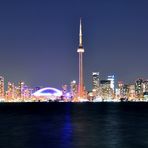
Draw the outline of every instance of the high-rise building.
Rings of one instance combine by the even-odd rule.
[[[92,89],[94,96],[95,97],[99,95],[99,89],[100,83],[99,76],[99,72],[93,72],[92,75],[92,81],[93,89]]]
[[[92,77],[93,89],[94,89],[98,90],[99,88],[99,82],[100,84],[99,76],[99,72],[94,72],[92,73]]]
[[[107,80],[111,81],[110,82],[110,86],[112,89],[114,93],[114,85],[115,81],[114,83],[115,79],[114,81],[114,75],[110,75],[112,76],[108,76]]]
[[[8,82],[8,84],[7,97],[8,101],[13,101],[11,100],[15,99],[15,88],[14,83]]]
[[[100,90],[101,98],[106,100],[108,99],[111,99],[113,97],[113,93],[111,88],[110,85],[110,81],[108,80],[101,80],[100,82],[100,86],[101,92]]]
[[[0,77],[0,97],[3,98],[4,98],[4,79],[1,75]]]
[[[148,101],[148,80],[145,80],[143,83],[143,93],[144,101]]]
[[[143,79],[140,78],[136,80],[135,83],[135,91],[136,97],[140,99],[143,95]]]
[[[63,85],[62,86],[62,93],[63,99],[66,98],[67,90],[67,85],[65,84]]]
[[[133,84],[129,84],[128,87],[129,92],[128,99],[130,101],[136,100],[135,99],[135,85]]]
[[[83,69],[83,56],[84,50],[83,46],[82,33],[82,23],[80,18],[80,23],[79,38],[79,49],[78,47],[77,51],[79,55],[79,77],[78,92],[78,96],[77,94],[78,98],[79,99],[80,98],[84,98],[84,93],[85,95],[84,88],[84,84]],[[80,101],[78,100],[76,100],[76,101]]]
[[[120,100],[120,90],[121,89],[117,88],[116,87],[115,92],[114,98],[118,100]]]
[[[145,80],[143,83],[143,92],[148,92],[148,80]]]
[[[118,84],[119,98],[120,99],[127,99],[129,96],[129,86],[124,84],[122,81],[119,81]]]
[[[20,80],[18,87],[18,97],[20,100],[21,101],[25,100],[24,99],[24,89],[25,83],[21,81]]]
[[[26,102],[30,102],[32,99],[32,93],[33,89],[29,88],[26,84],[23,89],[23,93],[24,101]]]
[[[128,85],[126,85],[124,84],[122,89],[124,90],[122,90],[123,94],[123,98],[127,99],[128,97],[129,99],[129,89]]]
[[[118,96],[117,96],[119,99],[124,97],[124,94],[123,89],[124,83],[122,81],[118,81]]]

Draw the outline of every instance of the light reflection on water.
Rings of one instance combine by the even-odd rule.
[[[0,104],[0,147],[29,148],[51,147],[76,148],[82,148],[80,147],[89,148],[93,147],[100,148],[148,148],[148,103],[74,103],[30,103],[28,104]]]

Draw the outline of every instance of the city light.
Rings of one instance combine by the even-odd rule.
[[[92,72],[92,89],[88,91],[85,86],[84,82],[84,70],[83,59],[84,55],[83,40],[82,25],[82,21],[80,18],[79,35],[79,45],[77,50],[79,57],[79,66],[78,64],[79,70],[79,80],[77,84],[76,80],[71,81],[69,85],[65,84],[61,86],[61,90],[51,87],[40,88],[40,87],[33,88],[29,87],[22,81],[18,82],[18,84],[14,84],[14,83],[9,81],[7,85],[7,89],[5,91],[5,80],[3,76],[0,76],[0,102],[47,102],[51,101],[62,102],[112,102],[129,101],[133,102],[134,101],[143,101],[147,102],[148,100],[148,80],[145,80],[141,78],[138,79],[134,82],[129,84],[125,84],[121,81],[118,81],[118,84],[115,84],[116,80],[115,82],[116,77],[113,73],[113,75],[108,75],[105,80],[100,77],[100,72]]]
[[[55,88],[47,87],[48,88],[43,88],[39,90],[32,94],[37,97],[43,96],[46,97],[55,96],[59,97],[62,96],[62,92],[59,90]]]

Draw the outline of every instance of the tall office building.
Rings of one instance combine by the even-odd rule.
[[[31,101],[32,97],[31,99],[32,90],[34,89],[29,88],[26,84],[23,89],[23,90],[24,101],[28,102],[26,101]]]
[[[143,92],[148,92],[148,80],[145,80],[143,83]]]
[[[129,91],[128,100],[131,101],[135,99],[135,85],[133,84],[129,84],[128,87]]]
[[[8,87],[7,94],[7,98],[9,101],[14,99],[15,95],[15,88],[14,83],[8,82]]]
[[[100,87],[101,91],[100,92],[102,100],[103,99],[111,99],[112,97],[112,91],[110,87],[110,81],[108,80],[101,80],[100,83]]]
[[[66,98],[67,91],[67,87],[69,87],[65,84],[63,85],[62,86],[62,93],[63,99]]]
[[[94,72],[92,73],[92,77],[93,89],[94,89],[98,90],[99,88],[99,82],[100,84],[99,76],[99,72]]]
[[[0,97],[3,98],[4,98],[4,79],[1,75],[0,77]]]
[[[99,72],[93,72],[92,75],[92,81],[93,89],[92,89],[94,96],[95,97],[99,96],[99,92],[100,88],[99,90],[100,83],[99,76]]]
[[[122,89],[124,90],[122,90],[123,94],[123,98],[127,99],[128,97],[129,99],[129,86],[124,84]]]
[[[24,89],[25,83],[21,81],[20,80],[18,87],[18,99],[19,97],[20,101],[23,101],[24,97]]]
[[[85,95],[84,88],[84,84],[83,69],[83,56],[84,50],[83,46],[82,33],[82,23],[80,18],[80,23],[79,38],[79,49],[78,47],[77,51],[79,55],[79,77],[78,92],[78,96],[77,94],[78,98],[84,98],[84,93]],[[80,100],[75,100],[78,101]]]
[[[111,81],[110,82],[110,86],[112,89],[114,93],[114,87],[115,83],[114,85],[115,81],[114,83],[115,79],[114,81],[114,75],[110,75],[112,76],[108,76],[107,80]]]
[[[148,101],[148,80],[145,80],[143,83],[143,96],[145,101]]]
[[[117,97],[122,98],[124,97],[123,86],[124,88],[124,83],[122,81],[118,81],[118,91],[119,93],[118,94],[119,96]]]
[[[139,97],[139,100],[141,96],[142,98],[143,94],[143,79],[140,78],[136,80],[135,83],[135,92],[138,99]]]

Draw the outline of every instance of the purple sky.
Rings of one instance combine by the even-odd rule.
[[[85,81],[86,87],[90,90],[92,81],[91,74],[94,71],[99,71],[102,79],[106,78],[108,75],[115,74],[116,80],[122,80],[127,83],[135,82],[133,81],[139,77],[148,78],[148,72],[147,68],[148,58],[148,8],[147,10],[148,0],[68,0],[26,0],[22,1],[18,0],[4,0],[0,2],[0,75],[4,76],[6,81],[11,81],[16,83],[21,80],[25,81],[29,86],[48,86],[60,88],[62,84],[68,84],[73,80],[78,80],[78,56],[77,52],[78,42],[79,22],[79,18],[82,17],[83,28],[84,46],[85,50],[84,57]]]

